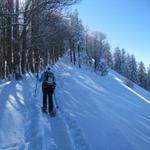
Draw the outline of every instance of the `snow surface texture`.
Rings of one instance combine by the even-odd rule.
[[[56,78],[57,85],[54,98],[56,99],[59,106],[57,114],[55,118],[51,118],[45,114],[42,114],[41,109],[42,101],[41,84],[38,84],[37,94],[36,98],[34,97],[35,81],[35,77],[31,75],[27,75],[23,81],[16,81],[1,83],[0,86],[0,150],[58,150],[150,150],[150,93],[136,85],[134,85],[134,89],[131,89],[122,83],[126,79],[112,70],[107,76],[102,77],[92,71],[86,67],[79,69],[67,62],[65,57],[58,62],[53,68]]]

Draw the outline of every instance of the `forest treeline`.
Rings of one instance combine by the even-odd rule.
[[[48,64],[52,65],[67,51],[70,56],[70,61],[82,68],[82,64],[88,64],[92,66],[95,71],[100,71],[101,75],[107,74],[108,67],[109,68],[113,69],[126,77],[133,82],[134,82],[148,90],[150,90],[150,68],[145,68],[144,62],[137,62],[134,56],[127,53],[126,50],[116,47],[112,54],[112,52],[106,36],[105,34],[99,31],[91,31],[86,27],[84,27],[81,20],[78,16],[78,12],[76,10],[72,12],[66,11],[67,8],[79,2],[79,0],[26,0],[22,1],[18,0],[0,0],[0,79],[15,77],[17,80],[22,78],[22,74],[28,72],[37,73],[42,69]]]

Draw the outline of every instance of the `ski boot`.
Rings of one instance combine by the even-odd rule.
[[[42,107],[42,112],[46,112],[47,108],[46,110],[46,107]]]
[[[52,117],[55,117],[55,113],[52,111],[50,113],[49,111],[49,115]]]

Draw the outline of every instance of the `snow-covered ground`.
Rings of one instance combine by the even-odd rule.
[[[72,145],[69,137],[63,120],[59,116],[58,114],[56,118],[51,118],[47,115],[42,113],[40,108],[42,103],[41,99],[40,84],[39,85],[38,94],[36,99],[34,95],[35,83],[35,78],[31,76],[27,75],[23,81],[17,81],[7,82],[0,85],[0,150],[48,150],[50,149],[55,150],[59,150],[64,149],[73,150]]]
[[[124,77],[111,70],[108,75],[103,78],[89,69],[84,68],[82,69],[75,67],[69,63],[63,58],[53,68],[56,77],[57,87],[55,93],[55,98],[59,106],[58,112],[56,118],[50,118],[49,116],[42,114],[40,107],[42,102],[41,83],[38,84],[38,93],[36,97],[34,97],[35,79],[33,75],[27,75],[23,81],[14,81],[2,83],[0,85],[0,150],[50,150],[48,149],[57,150],[133,150],[149,150],[150,146],[150,93],[136,85],[131,89],[123,84]]]

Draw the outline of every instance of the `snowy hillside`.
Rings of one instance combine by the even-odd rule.
[[[133,90],[124,85],[123,82],[124,78],[115,72],[110,71],[108,75],[103,78],[89,69],[80,69],[73,66],[62,59],[54,66],[53,70],[56,76],[57,86],[55,96],[59,106],[59,108],[56,118],[51,118],[46,115],[42,114],[40,107],[42,102],[41,83],[38,84],[38,93],[35,99],[34,95],[35,83],[35,76],[27,75],[23,81],[16,81],[1,83],[0,86],[0,150],[50,150],[48,149],[57,150],[133,150],[149,150],[150,146],[150,93],[136,85]]]

